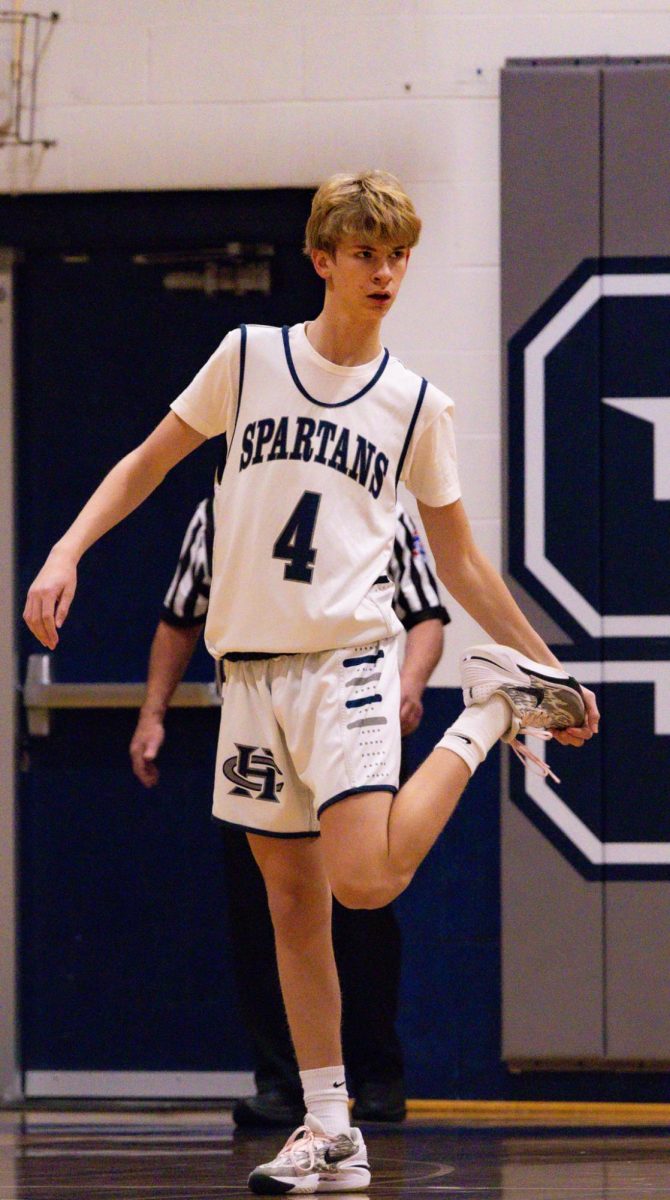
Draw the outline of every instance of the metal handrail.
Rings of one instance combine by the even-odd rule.
[[[28,731],[33,736],[47,736],[50,732],[50,711],[57,709],[113,708],[139,708],[143,703],[146,689],[143,683],[63,683],[55,681],[52,676],[52,657],[47,654],[31,654],[28,659],[26,675],[23,691],[23,700],[27,715]],[[182,683],[177,686],[170,702],[170,707],[218,707],[221,701],[216,682],[206,683]]]

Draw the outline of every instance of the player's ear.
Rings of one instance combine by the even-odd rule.
[[[331,273],[332,259],[329,253],[323,249],[316,249],[311,251],[311,258],[314,268],[319,276],[325,280],[329,279]]]

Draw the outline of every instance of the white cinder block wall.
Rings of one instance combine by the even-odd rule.
[[[499,289],[499,71],[507,56],[670,54],[670,0],[62,0],[54,5],[62,15],[47,48],[39,80],[38,135],[57,138],[58,146],[48,151],[0,150],[0,191],[26,191],[311,186],[332,172],[378,165],[399,174],[425,221],[425,233],[398,304],[388,320],[385,339],[394,352],[456,398],[464,497],[480,544],[499,565],[501,524],[498,295]],[[456,686],[455,652],[481,633],[451,604],[455,619],[448,637],[448,654],[432,682]],[[25,8],[51,11],[39,2]]]

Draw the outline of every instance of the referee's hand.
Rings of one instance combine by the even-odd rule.
[[[162,718],[156,712],[146,711],[142,709],[130,746],[130,754],[133,770],[136,776],[145,787],[150,788],[158,783],[160,775],[156,762],[157,757],[164,740],[165,732]]]

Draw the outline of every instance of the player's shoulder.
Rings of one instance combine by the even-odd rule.
[[[259,343],[276,343],[282,340],[283,327],[279,326],[253,323],[247,323],[238,328],[247,338]]]
[[[454,408],[454,401],[447,394],[429,380],[410,368],[401,360],[391,354],[388,365],[392,375],[408,394],[421,397],[423,418],[431,420],[444,410]]]
[[[250,323],[240,327],[242,347],[246,358],[250,353],[255,360],[268,360],[272,362],[279,356],[284,357],[283,332],[283,327],[262,324]]]
[[[219,345],[219,350],[223,351],[227,349],[238,354],[242,342],[248,342],[251,337],[256,342],[267,342],[281,340],[281,327],[249,323],[243,323],[227,331]]]

